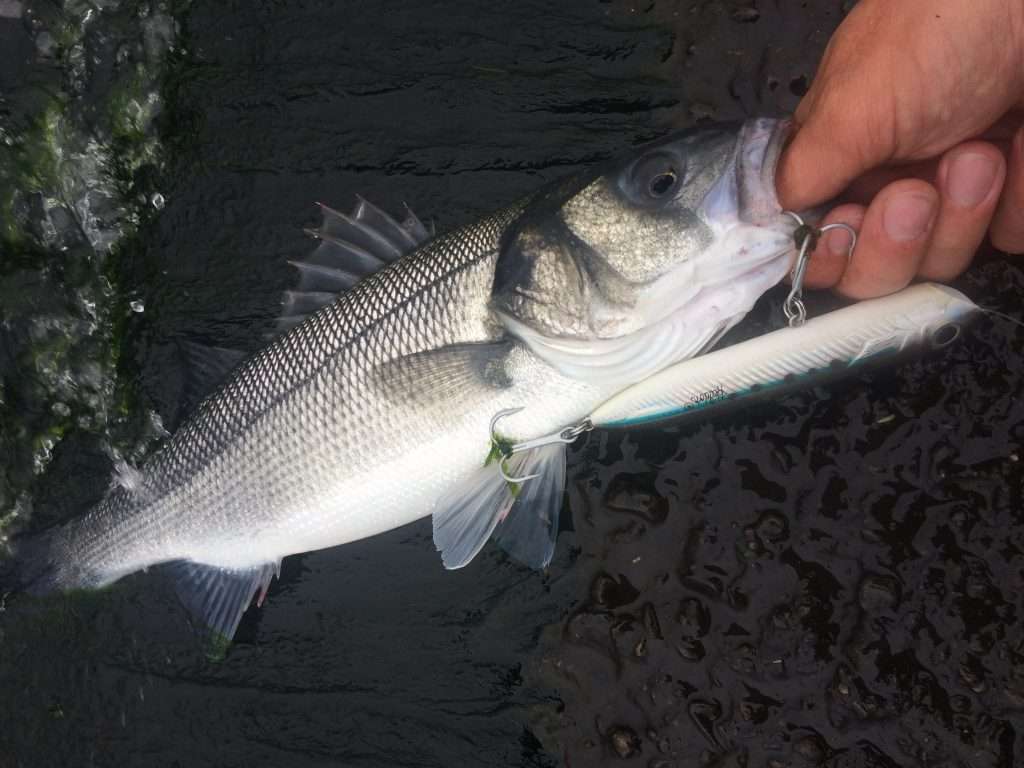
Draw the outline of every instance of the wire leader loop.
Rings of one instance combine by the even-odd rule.
[[[817,228],[808,224],[796,213],[789,211],[783,211],[797,222],[797,228],[794,232],[794,240],[799,252],[791,274],[791,289],[783,305],[783,310],[790,327],[798,327],[803,325],[807,318],[806,306],[803,301],[803,283],[810,255],[823,235],[831,230],[842,229],[849,233],[851,240],[847,255],[848,264],[857,242],[857,233],[853,227],[845,223],[833,223]]]

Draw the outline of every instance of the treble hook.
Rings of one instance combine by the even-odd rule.
[[[511,443],[497,434],[496,427],[498,422],[502,419],[522,411],[524,407],[515,407],[498,411],[492,418],[490,424],[490,437],[492,445],[492,450],[497,452],[502,458],[498,461],[499,471],[506,482],[518,484],[537,478],[540,474],[533,474],[517,477],[508,475],[504,463],[515,454],[557,443],[571,444],[582,434],[593,429],[593,425],[588,418],[564,429],[559,432],[519,443]]]
[[[797,222],[798,227],[794,234],[799,250],[796,263],[791,274],[791,289],[783,305],[783,309],[790,327],[800,327],[806,320],[806,309],[802,300],[803,282],[810,255],[820,237],[829,231],[843,229],[849,233],[851,241],[847,254],[848,265],[857,243],[857,232],[851,225],[844,223],[832,223],[819,228],[815,228],[805,223],[799,215],[790,211],[783,211]]]
[[[490,424],[490,438],[492,446],[492,455],[496,453],[498,457],[498,468],[502,477],[507,483],[517,485],[539,477],[538,473],[518,477],[509,475],[506,469],[506,462],[514,454],[516,445],[498,435],[496,429],[498,422],[502,419],[522,411],[523,407],[515,407],[498,411],[492,418]]]

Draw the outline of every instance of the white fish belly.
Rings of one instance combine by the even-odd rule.
[[[549,374],[541,386],[534,379],[466,409],[458,400],[439,402],[426,412],[410,409],[395,419],[379,421],[376,431],[362,435],[358,445],[339,450],[329,439],[299,440],[288,446],[289,431],[268,420],[265,439],[254,435],[254,442],[268,447],[257,455],[224,456],[224,467],[214,467],[198,486],[223,485],[228,489],[208,495],[205,504],[225,507],[217,512],[199,505],[185,511],[187,494],[174,502],[180,506],[179,533],[163,552],[140,553],[149,561],[183,558],[237,569],[276,560],[288,555],[336,546],[391,530],[432,514],[438,499],[479,469],[490,451],[489,427],[492,416],[502,409],[525,406],[522,412],[502,422],[502,428],[522,439],[548,434],[586,415],[608,393]]]

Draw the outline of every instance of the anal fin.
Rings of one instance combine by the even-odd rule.
[[[279,573],[280,562],[262,563],[248,568],[234,569],[189,561],[179,561],[170,566],[174,574],[176,590],[180,600],[211,634],[213,640],[220,643],[229,643],[233,637],[243,614],[256,596],[261,606],[272,578]]]

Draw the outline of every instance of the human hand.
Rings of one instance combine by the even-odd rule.
[[[843,196],[822,223],[847,222],[860,232],[856,252],[848,264],[849,235],[839,229],[824,236],[811,258],[805,280],[808,287],[832,287],[853,299],[882,295],[904,288],[915,277],[947,281],[966,269],[987,231],[996,247],[1012,253],[1024,252],[1024,2],[1017,0],[861,0],[834,34],[810,89],[796,110],[796,132],[780,161],[777,184],[782,207],[796,212]]]

